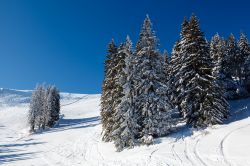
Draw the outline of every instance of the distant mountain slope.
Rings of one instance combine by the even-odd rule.
[[[0,91],[0,106],[11,106],[27,103],[29,103],[30,99],[30,98],[32,91],[19,90],[9,89],[5,89],[1,88]]]
[[[28,104],[30,101],[32,93],[32,90],[22,90],[10,89],[0,88],[0,107],[3,106],[15,106],[23,104]],[[78,100],[80,100],[86,96],[85,94],[80,94],[64,93],[60,93],[62,105],[69,104]]]

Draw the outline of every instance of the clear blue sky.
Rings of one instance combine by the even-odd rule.
[[[37,82],[56,84],[61,91],[84,93],[100,93],[103,76],[103,62],[105,58],[107,44],[113,37],[118,43],[124,40],[128,33],[135,44],[136,42],[141,25],[146,14],[149,14],[154,25],[154,29],[160,41],[160,49],[166,48],[171,51],[172,46],[179,36],[180,28],[184,16],[190,16],[193,12],[199,17],[202,29],[208,39],[216,32],[226,37],[231,31],[238,37],[240,30],[244,31],[250,38],[250,2],[246,0],[173,0],[169,1],[165,0],[98,0],[0,0],[0,87],[22,89],[33,89]]]

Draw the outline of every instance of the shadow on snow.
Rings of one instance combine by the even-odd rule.
[[[226,120],[224,124],[228,124],[233,122],[245,119],[249,117],[250,117],[250,98],[246,98],[246,99],[237,100],[231,101],[229,102],[231,107],[230,109],[231,111],[231,116],[227,119],[229,120]]]
[[[89,127],[93,127],[99,124],[100,124],[100,120],[99,116],[95,116],[95,117],[84,118],[76,119],[61,119],[59,120],[59,124],[57,125],[53,128],[49,130],[43,132],[48,133],[60,131],[75,129],[77,129]]]
[[[31,159],[31,158],[35,158],[34,155],[35,154],[39,152],[33,152],[31,153],[19,153],[11,154],[1,155],[0,153],[0,164],[6,164],[17,161]]]
[[[250,98],[245,98],[247,99],[234,100],[229,102],[230,104],[230,117],[226,120],[224,121],[223,125],[226,124],[230,124],[230,123],[245,119],[249,117],[250,117]],[[193,135],[193,132],[201,129],[197,129],[190,127],[184,123],[182,121],[182,124],[179,124],[172,133],[167,136],[171,138],[172,138],[176,141]],[[164,137],[157,138],[155,143],[158,144],[162,142],[162,139],[164,139]]]
[[[25,143],[5,144],[1,144],[0,147],[0,165],[3,164],[9,164],[16,161],[25,160],[29,159],[34,158],[34,154],[40,153],[38,152],[34,152],[26,153],[22,152],[25,151],[25,147],[30,146],[36,145],[38,144],[42,144],[45,142],[33,142],[31,143]],[[20,150],[21,147],[24,150]],[[18,148],[20,149],[17,149]]]

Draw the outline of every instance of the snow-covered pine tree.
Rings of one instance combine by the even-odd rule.
[[[164,61],[166,68],[168,68],[167,65],[168,67],[169,61],[169,55],[167,50],[164,50],[163,54],[164,60]]]
[[[102,135],[102,140],[107,142],[112,140],[111,137],[112,128],[114,123],[113,119],[114,107],[114,91],[115,87],[114,86],[115,82],[115,78],[114,78],[116,74],[114,68],[116,64],[115,63],[115,59],[117,55],[118,51],[117,47],[114,42],[114,40],[113,40],[109,43],[108,48],[108,53],[106,57],[105,64],[105,70],[104,79],[102,87],[101,104],[101,109],[102,131],[103,137]]]
[[[237,58],[239,57],[239,52],[235,38],[233,34],[230,34],[230,35],[226,41],[225,42],[225,55],[223,63],[223,68],[225,76],[226,83],[226,98],[230,99],[234,99],[238,97],[237,90],[241,89],[241,86],[239,82],[238,73],[239,73],[238,62]]]
[[[224,68],[225,48],[225,44],[224,40],[220,37],[218,33],[213,36],[211,41],[210,44],[210,55],[213,61],[214,68],[213,69],[213,75],[216,79],[216,81],[220,87],[224,89],[224,92],[226,89],[226,84],[227,84],[225,75],[223,70],[225,67]]]
[[[32,95],[29,108],[28,117],[28,123],[30,128],[30,132],[34,132],[35,130],[35,121],[37,113],[37,108],[36,110],[37,106],[36,97],[37,93],[35,89],[32,94]]]
[[[125,58],[129,54],[125,52],[128,46],[125,45],[128,43],[121,43],[119,47],[118,46],[117,56],[115,56],[114,61],[113,59],[114,63],[113,71],[115,71],[114,77],[113,88],[112,95],[113,93],[113,112],[112,116],[114,123],[112,127],[111,138],[112,139],[114,140],[115,138],[114,137],[116,132],[113,132],[121,127],[119,121],[122,118],[119,116],[122,116],[120,108],[120,104],[124,95],[123,84],[125,84],[126,80],[126,76],[125,71],[124,71],[126,66],[125,62]]]
[[[47,88],[46,92],[45,103],[45,110],[44,114],[45,118],[45,126],[48,127],[53,127],[59,119],[60,111],[60,95],[59,91],[55,86],[49,85]]]
[[[175,108],[178,112],[179,110],[179,106],[176,99],[177,99],[177,90],[175,84],[176,78],[177,80],[176,74],[179,69],[177,68],[179,67],[178,64],[180,61],[179,50],[180,52],[180,41],[177,41],[174,46],[172,52],[171,58],[168,69],[168,74],[165,75],[168,77],[167,85],[169,86],[168,92],[167,93],[172,104]]]
[[[46,88],[44,100],[44,113],[43,111],[44,120],[43,124],[44,128],[47,127],[49,127],[48,123],[49,123],[50,120],[51,122],[51,113],[52,109],[51,106],[51,102],[49,101],[51,97],[50,98],[51,90],[52,86],[50,85],[49,84],[47,88]]]
[[[45,90],[43,85],[37,85],[36,88],[32,94],[32,98],[31,99],[29,111],[28,118],[28,122],[30,126],[30,131],[33,132],[37,129],[39,130],[45,127],[44,124],[44,108]]]
[[[170,116],[172,107],[167,96],[168,87],[166,85],[164,80],[165,76],[164,71],[164,59],[160,54],[157,48],[157,39],[154,33],[151,28],[151,22],[148,15],[144,21],[139,37],[136,47],[135,56],[136,64],[134,72],[134,84],[135,90],[134,99],[136,112],[139,116],[137,122],[140,127],[140,134],[142,142],[147,144],[152,143],[152,137],[164,135],[168,133],[171,127]]]
[[[180,107],[182,111],[184,116],[187,120],[187,123],[195,127],[205,127],[212,124],[222,123],[222,120],[226,118],[228,114],[228,110],[227,103],[222,94],[212,75],[213,66],[211,57],[210,57],[208,44],[204,37],[203,33],[200,29],[198,20],[197,20],[196,16],[192,15],[189,23],[187,35],[183,36],[181,40],[181,49],[180,54],[182,61],[182,66],[179,71],[180,76],[178,77],[182,80],[179,80],[180,85],[176,88],[182,90],[180,91],[181,97],[181,103]]]
[[[59,120],[60,116],[60,111],[61,107],[60,102],[61,96],[60,98],[60,93],[59,89],[55,86],[54,85],[52,89],[53,99],[53,104],[54,108],[52,114],[52,122],[51,124],[55,125],[55,123]]]
[[[183,95],[182,91],[183,91],[182,77],[181,69],[182,67],[183,59],[181,59],[185,56],[181,56],[182,46],[183,48],[183,43],[185,42],[187,34],[188,34],[189,27],[189,23],[187,19],[185,18],[184,18],[181,29],[180,38],[175,44],[172,51],[171,63],[170,82],[169,80],[170,90],[170,96],[171,101],[180,112],[180,115],[184,115],[183,114],[181,111],[180,107]]]
[[[238,80],[240,86],[243,86],[243,83],[244,79],[243,81],[244,77],[243,79],[244,63],[246,59],[247,55],[246,51],[244,50],[248,48],[248,42],[246,37],[242,32],[240,35],[240,39],[237,44],[236,49],[237,49],[237,53],[235,58],[236,68],[236,72]]]
[[[229,113],[228,111],[229,107],[229,105],[226,100],[226,96],[228,95],[228,86],[227,86],[230,82],[226,77],[223,69],[225,69],[225,43],[224,39],[220,37],[218,33],[214,35],[210,43],[210,55],[213,61],[213,69],[212,74],[215,79],[214,81],[215,81],[214,91],[218,93],[214,93],[215,96],[216,94],[217,101],[214,103],[217,104],[216,110],[214,110],[214,112],[222,117],[220,121],[219,119],[219,123],[223,123],[222,122],[223,119],[228,117]],[[223,113],[222,114],[221,116],[220,113],[216,113],[219,111]]]
[[[45,101],[46,90],[44,85],[40,85],[37,90],[37,96],[38,108],[39,106],[38,110],[38,114],[36,115],[38,115],[36,119],[37,120],[36,125],[38,126],[38,130],[43,129],[44,131],[45,127],[45,117],[46,119],[45,112],[46,112],[45,105],[46,102]]]
[[[213,60],[215,66],[217,66],[217,62],[218,63],[220,57],[223,57],[225,46],[224,47],[223,42],[221,38],[218,33],[216,34],[212,37],[212,39],[210,43],[210,53],[211,57]]]
[[[135,108],[133,98],[133,93],[134,89],[133,84],[133,71],[134,63],[133,65],[134,57],[134,56],[131,50],[132,45],[131,40],[127,36],[126,42],[120,46],[118,53],[118,56],[123,57],[126,59],[121,59],[120,64],[122,64],[123,70],[120,71],[120,76],[119,83],[122,88],[123,98],[122,96],[121,101],[117,107],[114,114],[114,119],[115,121],[112,135],[113,135],[115,145],[117,149],[117,151],[120,151],[127,147],[131,148],[132,147],[136,144],[136,137],[138,134],[137,125],[137,121],[135,113]]]
[[[234,80],[238,82],[239,77],[238,79],[239,74],[238,74],[240,69],[238,68],[239,64],[239,60],[241,61],[242,58],[239,57],[239,51],[237,45],[237,43],[233,34],[230,34],[230,35],[226,41],[226,54],[228,57],[228,70],[233,78],[234,78]]]
[[[241,76],[242,83],[241,83],[245,89],[249,92],[250,92],[250,48],[248,40],[244,33],[241,33],[240,35],[240,39],[238,43],[239,53],[242,58],[244,62],[240,64],[241,66]]]
[[[167,85],[168,85],[170,77],[171,66],[170,65],[169,55],[167,51],[168,50],[164,50],[163,54],[164,62],[164,66],[165,80]]]

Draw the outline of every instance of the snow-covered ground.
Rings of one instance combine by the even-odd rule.
[[[31,91],[20,91],[16,90],[0,89],[0,165],[21,166],[51,166],[55,165],[62,166],[135,166],[198,166],[229,166],[233,165],[242,166],[250,166],[250,99],[247,99],[231,102],[232,116],[224,125],[217,125],[202,131],[197,131],[184,127],[180,127],[176,133],[172,134],[165,138],[156,139],[154,146],[143,146],[117,153],[112,143],[103,143],[101,140],[101,128],[99,116],[99,105],[100,95],[91,95],[62,93],[61,110],[63,117],[57,127],[34,135],[29,135],[26,122],[28,105],[30,99]]]

